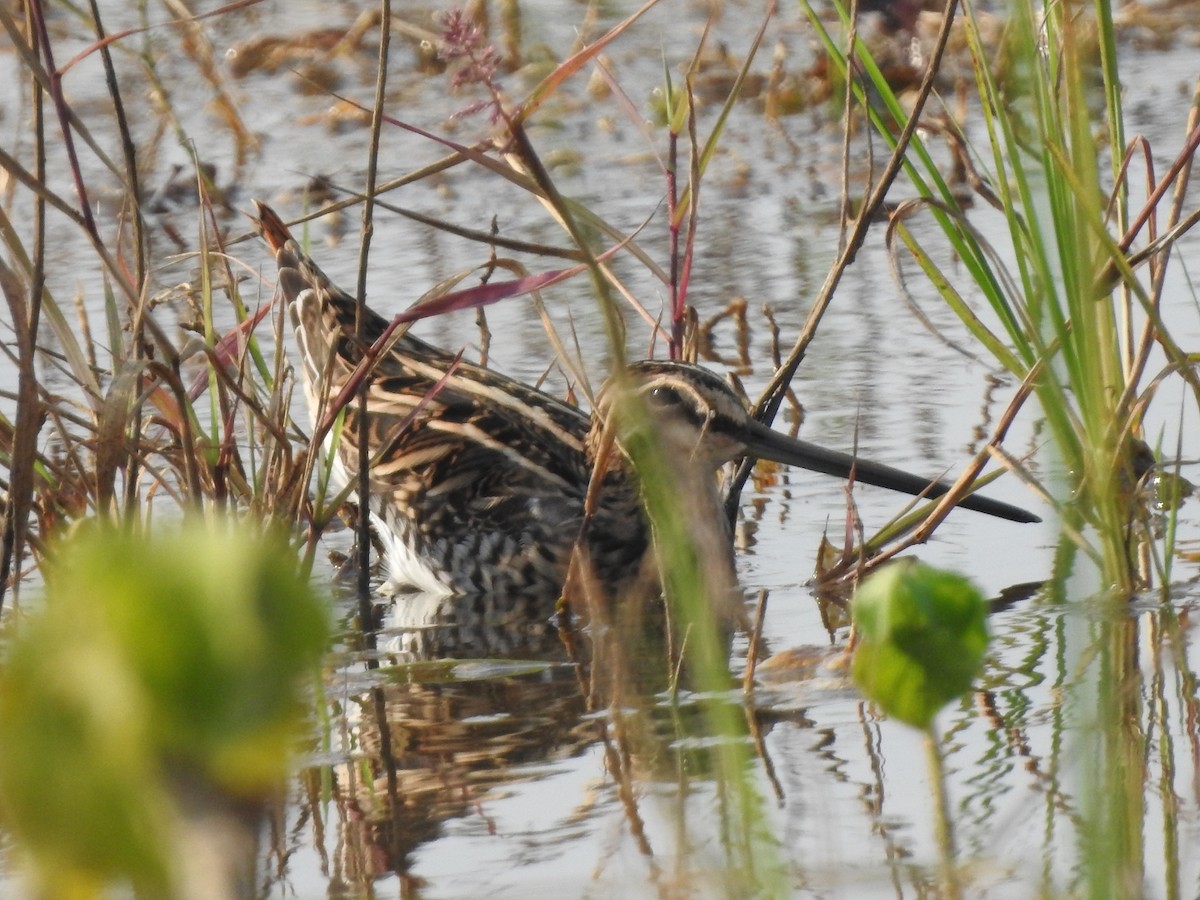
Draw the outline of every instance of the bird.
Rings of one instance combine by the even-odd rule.
[[[356,394],[347,403],[339,435],[324,438],[336,488],[358,484],[359,444],[366,441],[370,460],[367,506],[381,545],[389,578],[395,585],[433,594],[475,594],[550,599],[561,597],[573,559],[582,553],[593,581],[618,595],[624,585],[656,582],[652,526],[645,513],[642,488],[627,449],[642,431],[653,431],[681,491],[689,496],[688,516],[709,520],[717,569],[733,577],[732,537],[714,475],[724,463],[747,456],[857,480],[917,495],[945,494],[948,485],[781,434],[754,419],[733,389],[717,374],[696,364],[656,360],[637,361],[599,390],[593,414],[487,367],[474,365],[405,331],[375,361],[365,385],[366,424]],[[390,324],[386,318],[364,306],[363,338],[356,337],[356,298],[338,287],[300,247],[277,212],[256,200],[258,228],[277,261],[277,289],[286,304],[299,351],[301,376],[313,426]],[[1038,519],[1019,507],[971,494],[958,505],[1020,523]],[[629,390],[640,399],[645,416],[618,414],[637,407],[620,402]]]

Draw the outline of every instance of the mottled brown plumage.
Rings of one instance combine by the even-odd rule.
[[[358,442],[366,440],[371,458],[369,507],[383,543],[392,580],[421,590],[558,597],[580,534],[591,572],[605,589],[618,594],[624,586],[654,578],[651,542],[634,470],[607,431],[615,388],[602,389],[595,416],[489,369],[456,360],[452,355],[404,332],[377,361],[367,382],[367,428],[363,429],[356,401],[350,401],[336,449],[327,441],[337,486],[357,483]],[[854,466],[859,480],[931,496],[945,491],[946,486],[788,438],[754,421],[736,395],[718,376],[692,364],[646,361],[629,366],[628,383],[640,395],[679,481],[695,494],[690,507],[720,548],[703,548],[706,557],[718,556],[713,569],[732,585],[732,550],[713,474],[721,464],[748,454],[843,476]],[[315,423],[389,322],[365,309],[365,346],[355,336],[355,300],[337,286],[303,253],[275,212],[259,203],[259,225],[279,264],[278,284],[295,328],[309,410]],[[969,498],[965,505],[1008,518],[1031,519],[1024,511],[980,498]],[[593,516],[582,531],[585,502],[599,455],[604,457]]]

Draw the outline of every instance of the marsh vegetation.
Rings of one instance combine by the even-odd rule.
[[[88,634],[44,625],[55,598],[53,568],[59,542],[93,519],[148,540],[146,553],[186,553],[151,536],[187,520],[283,524],[299,571],[328,594],[335,635],[310,676],[287,789],[249,804],[257,817],[228,851],[254,860],[238,891],[255,896],[758,896],[1185,897],[1200,879],[1200,732],[1192,648],[1198,530],[1187,473],[1198,435],[1200,312],[1189,267],[1197,246],[1191,164],[1200,135],[1197,4],[946,6],[652,2],[644,6],[504,0],[460,10],[261,0],[199,5],[0,1],[0,288],[6,303],[0,370],[5,529],[0,571],[6,646],[33,638],[89,653]],[[415,334],[584,407],[621,361],[654,355],[696,360],[730,378],[759,418],[807,439],[957,483],[948,500],[920,503],[763,464],[725,473],[749,626],[728,645],[710,624],[695,519],[651,442],[639,464],[663,549],[670,628],[632,633],[619,605],[576,630],[505,597],[388,596],[354,544],[363,524],[314,443],[270,259],[249,220],[254,197],[272,203],[324,269],[388,317],[425,298]],[[920,735],[865,700],[848,676],[849,596],[861,578],[898,556],[961,572],[991,597],[982,672]],[[14,833],[46,784],[47,822],[88,782],[63,780],[88,754],[26,754],[21,809],[0,807]],[[1038,512],[1041,526],[997,522],[952,506],[980,476],[989,494]],[[143,880],[138,859],[68,884],[104,897],[110,875],[153,891],[193,867]],[[196,759],[166,740],[136,758],[177,788]],[[30,889],[30,854],[5,837],[3,885]],[[40,728],[19,679],[3,677],[11,721]],[[27,681],[84,671],[12,651]]]

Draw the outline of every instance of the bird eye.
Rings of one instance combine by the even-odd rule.
[[[659,386],[651,389],[647,395],[649,405],[656,408],[665,408],[681,405],[682,399],[677,390],[669,387]]]

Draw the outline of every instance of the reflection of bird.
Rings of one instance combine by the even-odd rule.
[[[476,668],[457,660],[452,668],[406,669],[404,679],[389,678],[369,690],[353,686],[337,700],[348,727],[335,730],[337,764],[321,767],[321,777],[331,779],[329,802],[337,812],[324,821],[340,856],[340,867],[329,867],[352,886],[354,896],[374,896],[379,878],[393,872],[412,877],[413,853],[441,836],[448,821],[490,819],[497,796],[519,791],[524,783],[554,776],[556,762],[577,756],[598,740],[597,722],[583,714],[588,710],[573,666],[507,663],[494,658]],[[349,895],[346,883],[336,892],[330,879],[330,894]],[[300,802],[315,802],[317,791]]]
[[[522,383],[466,362],[405,333],[375,363],[367,388],[368,420],[364,430],[355,400],[347,406],[334,461],[335,479],[344,485],[356,479],[359,442],[367,441],[371,462],[369,507],[384,545],[390,573],[400,583],[435,592],[560,595],[577,543],[600,585],[615,594],[638,578],[656,578],[638,482],[624,451],[612,451],[610,421],[625,408],[612,385],[602,389],[594,417]],[[723,463],[746,454],[845,477],[854,468],[858,480],[911,493],[942,494],[947,486],[786,437],[753,420],[738,397],[717,375],[690,364],[647,361],[629,366],[628,382],[640,398],[673,469],[699,516],[711,516],[732,576],[732,552],[713,473]],[[260,203],[259,224],[278,261],[280,289],[289,307],[302,359],[305,388],[314,422],[346,383],[366,352],[355,338],[355,299],[335,286],[301,250],[277,215]],[[1017,521],[1037,520],[1022,509],[973,496],[963,506]],[[389,323],[366,310],[365,338],[375,342]],[[593,471],[604,460],[587,522],[584,513]]]

